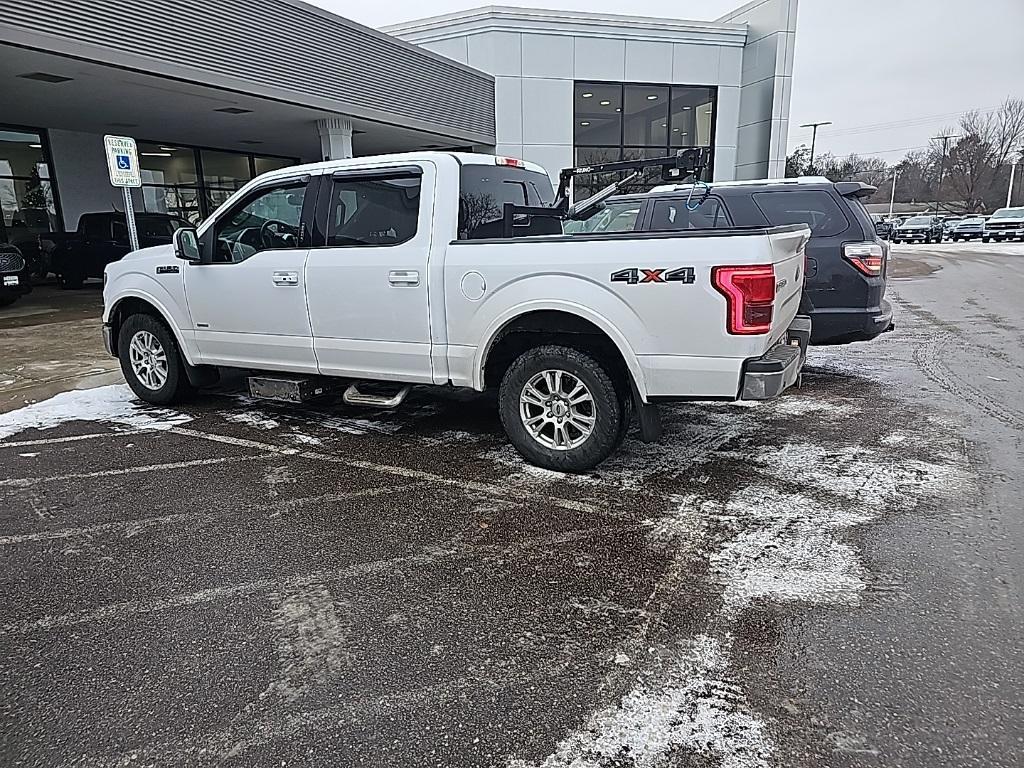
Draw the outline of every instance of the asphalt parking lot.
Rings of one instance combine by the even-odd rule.
[[[0,415],[0,592],[0,762],[14,766],[510,766],[757,768],[772,766],[1017,766],[1024,743],[1022,452],[1024,363],[1024,248],[960,244],[897,247],[891,288],[898,330],[872,343],[813,350],[802,389],[774,402],[746,405],[696,403],[667,409],[666,438],[654,446],[629,439],[621,453],[588,476],[566,476],[529,467],[505,444],[492,399],[417,392],[396,412],[356,410],[331,401],[298,407],[253,401],[228,388],[172,410],[142,407],[121,384],[79,389]]]

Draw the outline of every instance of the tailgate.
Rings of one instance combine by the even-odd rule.
[[[798,229],[792,228],[779,232],[773,231],[769,236],[775,275],[775,296],[771,330],[769,334],[770,343],[774,343],[784,337],[799,308],[804,285],[805,265],[805,248],[810,236],[810,228],[802,227]]]

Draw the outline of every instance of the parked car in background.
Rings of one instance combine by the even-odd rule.
[[[887,240],[891,239],[893,230],[903,221],[896,217],[888,218],[875,213],[872,217],[874,224],[876,234],[883,239]]]
[[[952,234],[955,227],[963,218],[962,216],[948,216],[943,218],[942,222],[943,230],[943,239],[948,239]]]
[[[949,236],[953,242],[966,241],[981,238],[984,230],[985,218],[980,216],[967,216],[957,222]]]
[[[984,226],[982,242],[1010,240],[1017,238],[1024,240],[1024,207],[1015,207],[1013,208],[1003,208],[996,211],[989,217]]]
[[[915,216],[908,219],[893,231],[891,242],[895,244],[903,242],[911,242],[938,243],[942,241],[943,229],[942,220],[938,217],[931,215]]]
[[[18,248],[9,244],[0,244],[0,307],[7,306],[32,289],[29,272],[26,261]]]
[[[837,344],[871,339],[892,327],[892,310],[885,298],[888,245],[877,236],[873,221],[860,200],[873,192],[875,188],[859,182],[832,182],[822,176],[791,179],[714,183],[709,191],[700,186],[670,184],[659,186],[649,193],[610,198],[602,211],[584,222],[566,222],[565,232],[575,234],[627,230],[655,232],[760,227],[802,223],[811,227],[811,237],[806,247],[806,267],[800,314],[812,316],[812,345]]]
[[[70,289],[79,288],[87,278],[101,278],[107,264],[118,260],[130,251],[127,222],[125,214],[116,212],[84,213],[79,219],[77,231],[73,233],[48,233],[39,238],[43,248],[49,253],[50,268],[57,276],[60,287]],[[182,219],[161,213],[142,213],[135,216],[140,248],[170,244],[174,231],[190,224]]]

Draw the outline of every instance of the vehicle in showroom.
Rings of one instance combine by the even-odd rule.
[[[812,233],[806,248],[806,274],[800,313],[812,318],[811,344],[838,344],[872,339],[892,327],[892,308],[885,298],[888,245],[877,236],[874,222],[860,201],[875,190],[862,182],[832,182],[823,177],[798,178],[735,182],[661,185],[646,193],[609,198],[603,210],[586,222],[567,221],[566,232],[581,234],[614,228],[643,232],[695,231],[797,224],[808,224]]]
[[[529,462],[561,471],[588,471],[618,448],[635,416],[643,440],[655,440],[661,432],[657,404],[679,399],[762,399],[777,396],[797,381],[804,359],[811,321],[798,315],[809,229],[803,224],[700,232],[562,234],[562,221],[596,216],[604,199],[619,189],[618,183],[585,200],[568,204],[569,178],[590,169],[565,169],[556,196],[542,167],[520,160],[476,154],[427,152],[332,161],[274,171],[249,182],[197,229],[178,229],[173,245],[141,249],[105,268],[103,339],[137,396],[151,403],[169,403],[215,378],[220,367],[249,370],[252,394],[295,400],[342,383],[345,403],[380,408],[399,406],[413,384],[497,391],[500,419],[512,444]],[[697,172],[707,151],[683,150],[673,158],[634,161],[638,167],[662,166],[663,178]]]
[[[1024,240],[1024,207],[1009,207],[996,210],[985,222],[982,239],[986,244],[992,240],[997,242],[1019,238]]]
[[[966,241],[982,238],[986,218],[978,216],[967,216],[957,222],[949,236],[953,242]]]
[[[32,288],[28,266],[26,261],[18,248],[9,244],[0,243],[0,307],[8,306],[26,293],[30,292]]]
[[[942,219],[933,215],[911,216],[893,231],[891,242],[895,244],[905,242],[942,243],[943,231]]]
[[[130,251],[127,219],[123,213],[115,212],[83,213],[79,219],[77,230],[73,233],[50,232],[39,237],[42,247],[49,255],[49,269],[57,275],[59,287],[69,289],[80,288],[87,278],[102,278],[106,265],[118,260]],[[155,213],[138,213],[135,217],[140,248],[171,243],[174,230],[189,225],[187,221],[167,214]]]

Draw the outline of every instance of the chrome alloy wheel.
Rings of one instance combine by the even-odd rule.
[[[520,414],[522,422],[531,436],[544,447],[562,451],[573,449],[581,445],[592,435],[596,422],[596,406],[593,396],[582,380],[567,371],[557,370],[544,370],[533,376],[524,386],[520,395]]]
[[[155,335],[146,330],[138,330],[132,338],[129,347],[129,357],[133,372],[140,383],[147,388],[153,390],[160,390],[167,381],[168,373],[168,365],[167,354],[159,340]]]

